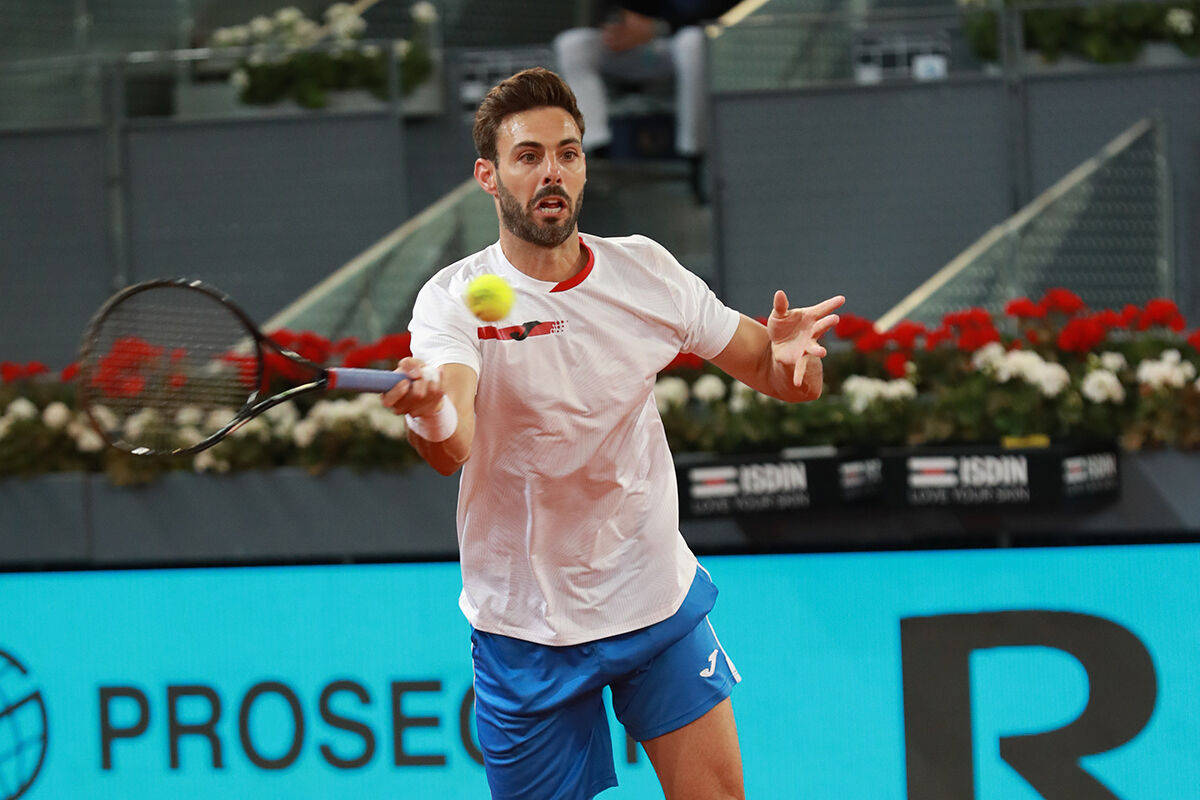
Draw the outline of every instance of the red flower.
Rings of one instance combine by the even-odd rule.
[[[914,346],[917,336],[924,334],[926,330],[925,325],[908,320],[902,320],[886,332],[886,336],[900,348],[906,350],[911,350]]]
[[[310,331],[306,331],[299,334],[293,342],[291,348],[299,355],[309,361],[322,366],[328,360],[332,350],[332,345],[329,340]]]
[[[1039,332],[1035,329],[1032,328],[1025,331],[1025,338],[1031,344],[1036,346],[1040,343],[1041,339]]]
[[[23,368],[15,362],[5,361],[0,363],[0,378],[5,384],[20,379],[23,375]]]
[[[1004,312],[1007,315],[1019,319],[1041,319],[1045,317],[1046,313],[1046,308],[1025,297],[1018,297],[1008,302],[1005,307]]]
[[[970,325],[963,328],[959,335],[957,345],[959,349],[968,352],[973,352],[992,342],[997,342],[1001,340],[1000,334],[993,325]]]
[[[906,352],[898,351],[889,354],[884,362],[884,367],[888,374],[893,378],[902,378],[906,376],[907,372],[906,366],[910,359],[910,354]]]
[[[24,370],[24,377],[29,378],[41,374],[49,373],[48,367],[44,363],[37,361],[31,361],[26,364]]]
[[[1059,349],[1068,352],[1087,353],[1095,349],[1107,336],[1107,328],[1094,316],[1082,316],[1070,320],[1064,327],[1058,336],[1057,345]]]
[[[297,339],[297,334],[287,329],[280,329],[271,333],[268,338],[281,347],[287,348],[291,348]]]
[[[1137,329],[1143,331],[1153,326],[1162,326],[1178,332],[1184,329],[1186,323],[1177,306],[1173,301],[1165,298],[1156,298],[1147,302],[1144,310],[1137,321]]]
[[[888,341],[887,337],[871,329],[857,337],[854,344],[855,349],[860,352],[868,354],[882,350]]]
[[[1119,328],[1124,327],[1122,316],[1112,309],[1104,309],[1092,315],[1094,319],[1107,329]]]
[[[1198,329],[1187,337],[1187,343],[1200,352],[1200,329]]]
[[[1048,311],[1058,312],[1070,316],[1075,314],[1085,309],[1086,305],[1079,295],[1064,288],[1051,288],[1046,292],[1041,301],[1041,305]]]
[[[1136,305],[1130,304],[1126,304],[1123,308],[1120,314],[1121,327],[1128,328],[1136,322],[1141,315],[1141,311]]]
[[[851,313],[844,313],[839,315],[839,322],[835,327],[834,332],[839,338],[853,340],[866,333],[874,331],[874,325],[871,320]]]
[[[666,372],[670,372],[679,369],[701,369],[705,361],[694,354],[681,352],[661,371]]]
[[[360,346],[359,340],[355,337],[345,337],[333,344],[333,352],[337,354],[342,355]]]
[[[221,360],[236,367],[239,381],[249,390],[256,389],[255,384],[258,368],[258,360],[254,357],[241,355],[234,353],[227,353],[221,356]]]
[[[187,382],[187,376],[181,373],[173,373],[168,380],[168,385],[173,389],[178,389],[183,387]]]
[[[63,382],[69,382],[75,379],[80,369],[78,362],[73,362],[64,368],[60,374],[60,380]]]
[[[385,335],[376,344],[379,352],[384,359],[400,360],[411,356],[411,333],[407,332]]]
[[[925,335],[925,347],[927,351],[934,351],[941,343],[953,340],[953,331],[949,328],[944,326],[935,330],[927,331]]]
[[[990,313],[984,308],[974,307],[960,311],[948,313],[943,318],[942,324],[951,328],[962,329],[972,327],[993,327],[993,321]]]

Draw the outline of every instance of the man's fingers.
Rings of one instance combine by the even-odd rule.
[[[784,317],[788,309],[788,300],[786,294],[781,290],[777,290],[774,296],[773,307],[773,314],[777,317]]]
[[[803,381],[807,368],[808,357],[803,355],[797,359],[794,370],[793,379],[794,385],[799,388],[803,385]]]
[[[837,325],[840,320],[839,315],[830,315],[818,320],[813,326],[811,337],[815,340],[818,339]]]
[[[814,316],[823,317],[840,307],[845,303],[845,296],[838,295],[830,298],[806,310]]]

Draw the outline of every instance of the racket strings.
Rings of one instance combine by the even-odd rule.
[[[125,443],[134,451],[168,452],[194,446],[230,422],[256,387],[261,368],[256,342],[239,317],[214,296],[183,286],[161,286],[133,294],[111,308],[91,332],[87,356],[81,365],[83,390],[93,419],[109,441]]]

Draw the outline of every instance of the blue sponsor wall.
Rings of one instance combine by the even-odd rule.
[[[1200,544],[1048,549],[712,557],[703,559],[722,591],[711,620],[745,680],[734,694],[750,798],[970,798],[984,800],[1083,797],[1077,781],[1092,781],[1122,800],[1189,797],[1200,783]],[[458,569],[454,563],[2,574],[0,586],[0,798],[170,798],[488,797],[483,772],[473,756],[468,628],[457,609]],[[620,786],[604,798],[661,798],[644,753],[628,764],[623,732],[613,723]]]

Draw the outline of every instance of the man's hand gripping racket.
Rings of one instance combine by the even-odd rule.
[[[335,389],[383,393],[403,382],[420,384],[422,398],[440,394],[435,371],[428,380],[399,371],[346,368],[324,368],[269,340],[225,294],[200,282],[183,279],[152,280],[129,287],[111,298],[91,320],[81,343],[79,384],[81,405],[109,445],[136,455],[193,454],[216,444],[247,421],[280,404],[304,394]],[[264,382],[268,350],[285,358],[294,384],[268,397]]]

